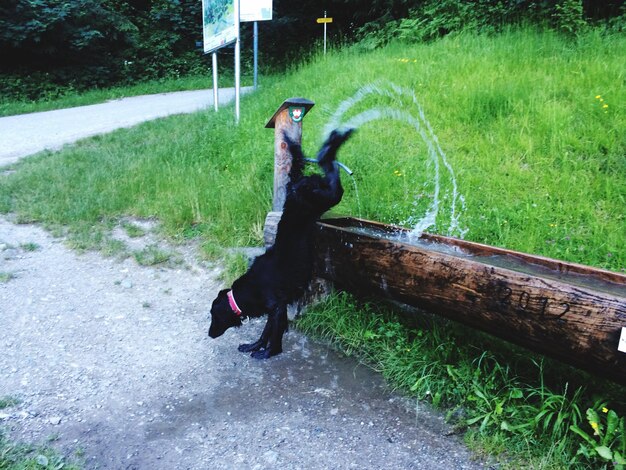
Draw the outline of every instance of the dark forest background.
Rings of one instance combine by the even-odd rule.
[[[0,0],[0,92],[5,98],[30,100],[48,97],[68,91],[130,84],[142,81],[207,73],[210,62],[201,49],[202,33],[201,0]],[[506,27],[524,25],[554,29],[573,36],[585,28],[596,27],[626,31],[626,13],[623,0],[590,1],[586,0],[479,0],[475,1],[459,0],[273,0],[273,21],[259,22],[260,64],[264,72],[279,71],[304,60],[318,49],[323,27],[314,21],[326,11],[334,20],[329,29],[329,38],[335,46],[355,44],[366,49],[378,48],[395,39],[406,41],[427,41],[463,30],[472,30],[482,34],[494,34]],[[242,57],[244,73],[250,72],[252,59],[252,23],[242,23]],[[232,48],[220,50],[220,66],[232,70]]]

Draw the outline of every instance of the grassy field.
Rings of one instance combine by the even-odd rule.
[[[180,239],[200,237],[208,254],[215,255],[224,246],[260,244],[265,215],[270,208],[273,164],[273,132],[263,126],[286,97],[301,96],[317,102],[304,121],[304,149],[313,156],[327,125],[371,115],[377,108],[385,117],[364,124],[340,153],[340,159],[354,170],[358,193],[345,176],[346,196],[334,212],[411,226],[439,199],[440,209],[430,232],[464,234],[465,239],[626,272],[626,37],[592,31],[575,39],[526,30],[514,31],[495,37],[459,35],[428,44],[412,45],[395,44],[366,55],[355,48],[320,57],[282,76],[270,77],[256,94],[242,98],[240,125],[234,125],[231,108],[163,119],[81,142],[58,153],[33,156],[0,176],[0,211],[16,213],[20,221],[36,221],[69,236],[75,247],[108,249],[110,228],[124,215],[159,218],[165,235]],[[497,453],[507,450],[505,460],[531,462],[534,469],[605,463],[591,444],[568,426],[589,427],[586,409],[596,403],[608,434],[608,409],[623,406],[624,389],[578,377],[572,372],[553,372],[549,384],[539,358],[534,366],[517,359],[525,355],[484,337],[443,325],[427,331],[405,328],[384,309],[362,306],[349,297],[338,297],[304,317],[303,329],[332,338],[354,352],[375,338],[406,355],[385,354],[393,364],[366,350],[365,355],[400,387],[456,411],[459,424],[471,424],[469,438]],[[623,430],[602,446],[617,450],[626,437]],[[416,384],[421,377],[434,377],[424,390]],[[413,342],[426,337],[437,340],[418,348]],[[415,356],[431,358],[428,367],[415,363]],[[436,138],[428,133],[419,111],[428,119]],[[610,408],[590,397],[596,395],[612,401]],[[341,120],[336,117],[340,104],[349,109]],[[583,441],[587,455],[574,456]],[[344,338],[355,338],[361,343],[345,343]],[[456,346],[469,341],[469,349]]]

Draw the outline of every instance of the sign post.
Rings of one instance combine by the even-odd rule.
[[[214,110],[217,112],[219,108],[218,87],[218,81],[217,58],[217,52],[213,52],[212,55],[213,82],[213,88]]]
[[[324,26],[324,55],[326,55],[327,43],[327,24],[333,22],[333,18],[331,17],[327,17],[327,13],[328,12],[324,11],[324,17],[322,18],[317,18],[317,23],[319,24],[323,24]]]
[[[258,86],[258,21],[272,20],[272,0],[241,0],[240,20],[243,22],[253,22],[253,61],[254,89],[256,90]]]
[[[235,117],[237,125],[240,119],[240,0],[234,0],[235,8],[234,14],[235,20],[235,27],[236,33],[234,61],[235,61],[234,67],[235,71]]]
[[[218,107],[217,52],[222,47],[235,43],[235,114],[237,122],[239,121],[239,77],[238,70],[239,64],[238,60],[239,36],[239,0],[202,0],[203,22],[203,49],[205,53],[212,53],[214,110],[218,111]]]
[[[254,34],[253,43],[253,85],[255,91],[258,86],[258,22],[254,20],[253,27],[253,36]]]

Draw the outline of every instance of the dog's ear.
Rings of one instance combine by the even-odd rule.
[[[220,336],[228,329],[232,327],[237,327],[241,325],[241,319],[235,315],[230,306],[227,296],[228,289],[224,289],[219,292],[212,305],[211,310],[211,324],[209,330],[209,336],[212,338],[216,338]]]
[[[227,313],[231,311],[228,301],[227,297],[227,293],[229,289],[221,289],[218,293],[212,304],[211,310],[211,314],[213,317],[218,316],[222,316]]]

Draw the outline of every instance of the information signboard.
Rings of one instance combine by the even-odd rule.
[[[235,0],[202,0],[203,14],[203,34],[204,52],[209,53],[221,48],[234,42],[237,40],[238,34],[235,18]]]
[[[252,22],[257,21],[272,20],[272,0],[240,0],[240,20],[243,22]]]

